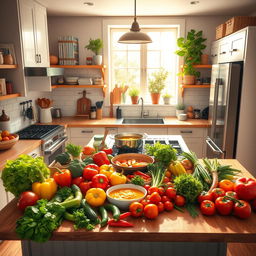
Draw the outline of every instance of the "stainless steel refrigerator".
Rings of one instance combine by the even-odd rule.
[[[209,119],[211,123],[211,128],[209,128],[208,135],[206,139],[207,147],[207,158],[236,158],[236,148],[238,129],[239,119],[240,101],[242,77],[243,63],[241,62],[234,62],[232,63],[217,64],[212,66],[209,108]]]

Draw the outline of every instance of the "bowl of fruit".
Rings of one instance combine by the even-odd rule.
[[[10,131],[5,130],[1,132],[0,133],[0,150],[4,150],[9,149],[19,140],[19,135],[17,134],[12,134],[8,132]]]

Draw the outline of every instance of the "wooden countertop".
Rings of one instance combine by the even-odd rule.
[[[63,125],[67,127],[156,127],[154,128],[161,127],[169,127],[178,128],[183,127],[183,128],[187,127],[204,128],[211,126],[208,120],[198,119],[189,119],[186,121],[180,121],[175,117],[165,117],[165,124],[122,124],[118,123],[116,118],[104,118],[100,120],[94,120],[86,119],[82,117],[61,117],[63,118],[53,119],[53,122],[48,124],[56,124]]]
[[[19,140],[13,147],[7,150],[0,151],[0,170],[2,170],[7,160],[12,160],[16,159],[19,155],[29,153],[41,145],[41,140]]]
[[[92,231],[78,230],[80,231],[74,231],[72,223],[65,221],[62,224],[53,234],[52,240],[57,240],[104,241],[149,241],[188,242],[256,242],[256,215],[254,212],[248,220],[241,220],[232,216],[223,216],[217,215],[208,217],[200,215],[194,219],[186,212],[184,213],[174,210],[171,212],[165,212],[159,215],[156,220],[147,220],[143,218],[134,219],[130,217],[129,221],[134,224],[134,228],[112,228],[106,227],[101,229],[98,227]],[[0,213],[0,240],[17,240],[18,238],[15,232],[15,222],[21,215],[16,206],[16,200],[14,200],[4,208]],[[224,164],[229,164],[243,171],[243,175],[252,177],[249,172],[245,170],[237,160],[220,160]]]

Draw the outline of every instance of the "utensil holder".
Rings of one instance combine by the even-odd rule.
[[[100,120],[101,118],[102,120],[102,108],[97,108],[96,111],[96,119]]]
[[[51,123],[52,121],[51,108],[40,108],[40,123]]]

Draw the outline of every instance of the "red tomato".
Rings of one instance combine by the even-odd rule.
[[[160,213],[164,211],[165,210],[164,203],[160,202],[157,204],[158,210],[159,214]]]
[[[242,177],[244,178],[241,178],[237,179],[235,183],[234,190],[237,194],[238,198],[241,199],[248,201],[252,200],[256,198],[256,182],[254,179],[248,178]]]
[[[227,196],[229,196],[233,198],[238,199],[236,192],[232,191],[228,191],[224,194]]]
[[[150,195],[154,192],[158,192],[158,187],[150,187],[148,190],[148,194]]]
[[[222,197],[225,196],[225,191],[223,189],[219,188],[215,188],[212,190],[213,200],[214,202],[218,197]]]
[[[30,191],[26,191],[22,193],[21,194],[17,205],[19,209],[23,211],[28,206],[32,206],[36,204],[36,203],[39,199],[39,198],[34,192]]]
[[[184,206],[186,201],[184,197],[180,195],[177,195],[174,202],[176,203],[174,204],[181,207]]]
[[[95,149],[93,147],[85,146],[83,149],[83,154],[86,155],[91,155],[95,153]]]
[[[150,187],[150,185],[144,185],[144,187],[148,192],[148,190]]]
[[[138,202],[135,202],[131,203],[129,207],[129,211],[130,211],[132,216],[134,217],[138,217],[142,216],[143,212],[143,208],[144,208],[143,204]]]
[[[174,204],[172,202],[168,201],[167,200],[164,204],[164,207],[166,211],[172,211],[174,207]]]
[[[145,206],[144,209],[144,216],[149,219],[155,219],[158,215],[158,209],[157,205],[153,204],[149,204]]]
[[[144,207],[152,202],[146,197],[147,198],[145,198],[139,202],[144,206]]]
[[[175,200],[176,196],[176,189],[172,188],[174,187],[170,187],[166,189],[165,194],[169,199],[174,200]]]
[[[92,177],[92,187],[95,188],[102,188],[104,190],[106,189],[109,183],[109,181],[106,175],[102,174],[96,174],[96,175]]]
[[[79,186],[80,189],[83,194],[85,195],[88,190],[92,187],[92,182],[90,181],[88,182],[81,182]]]
[[[245,201],[241,200],[237,200],[239,201],[235,203],[234,208],[234,212],[233,210],[234,215],[242,219],[246,219],[250,217],[251,213],[251,207],[249,203]]]
[[[219,188],[221,188],[227,192],[228,191],[233,191],[234,187],[234,183],[231,181],[227,179],[223,179],[225,180],[221,180],[218,185]]]
[[[163,182],[164,184],[170,182],[170,180],[166,175],[163,180]]]
[[[213,197],[212,193],[204,192],[202,192],[198,197],[197,199],[199,203],[201,203],[205,200],[213,201]]]
[[[201,213],[208,216],[214,215],[216,211],[215,209],[215,205],[212,201],[208,200],[205,200],[201,202],[200,207]]]
[[[80,176],[80,177],[73,178],[72,180],[72,184],[74,184],[78,186],[80,185],[80,183],[84,181],[84,178]]]
[[[86,180],[92,180],[93,177],[99,173],[98,166],[93,164],[89,165],[88,165],[84,168],[83,173],[83,178]],[[95,168],[92,166],[96,166]]]
[[[165,186],[170,187],[174,187],[174,184],[171,182],[169,182],[165,184],[167,185]]]
[[[165,189],[163,187],[159,187],[158,190],[159,195],[162,196],[165,194]]]
[[[234,205],[232,201],[224,197],[218,197],[215,202],[215,206],[218,212],[222,215],[230,215],[232,211],[233,207],[233,205]]]
[[[164,195],[165,196],[162,196],[161,200],[163,203],[167,201],[170,201],[168,197]]]
[[[160,202],[161,202],[161,197],[158,192],[154,192],[150,195],[149,199],[152,203],[157,204]]]

